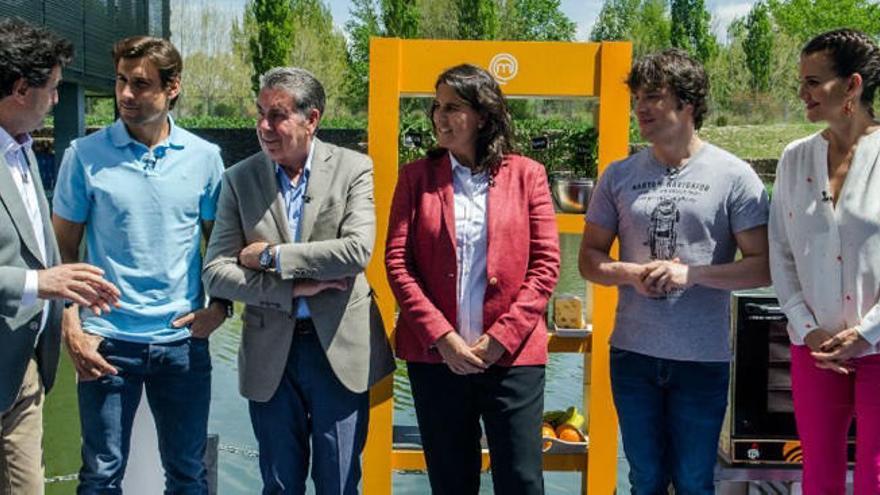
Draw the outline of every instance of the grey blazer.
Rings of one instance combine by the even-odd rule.
[[[36,157],[29,150],[27,155],[31,176],[34,180],[42,218],[46,243],[46,260],[42,258],[25,205],[15,184],[5,157],[0,154],[0,411],[8,411],[18,395],[30,356],[35,354],[41,379],[46,392],[53,386],[59,356],[60,344],[60,326],[63,303],[59,301],[51,301],[46,326],[37,342],[36,337],[39,330],[44,305],[41,299],[26,309],[20,305],[27,269],[44,269],[60,263],[60,257],[52,228],[49,208],[41,182]]]
[[[286,363],[292,339],[294,323],[292,293],[296,279],[308,278],[324,280],[355,276],[354,285],[347,291],[328,290],[306,299],[321,344],[334,372],[343,385],[354,392],[362,392],[394,370],[394,361],[374,296],[363,272],[369,261],[375,238],[375,217],[371,160],[365,155],[316,140],[307,191],[310,200],[304,206],[300,242],[293,242],[275,174],[275,165],[262,151],[229,168],[224,175],[216,218],[207,251],[203,279],[206,290],[212,296],[245,302],[239,360],[240,391],[247,399],[268,402],[279,385]],[[237,264],[237,256],[242,248],[256,240],[280,245],[281,268],[279,273],[254,271]]]

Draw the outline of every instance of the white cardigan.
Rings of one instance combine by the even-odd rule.
[[[779,161],[771,204],[769,231],[771,273],[776,293],[789,322],[788,330],[792,343],[801,345],[809,331],[820,328],[834,334],[853,326],[874,347],[867,353],[876,354],[880,340],[880,182],[880,130],[860,139],[836,206],[831,200],[827,168],[828,142],[818,133],[788,145]]]

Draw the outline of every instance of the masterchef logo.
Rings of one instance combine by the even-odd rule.
[[[489,65],[489,71],[498,82],[500,84],[505,84],[517,76],[518,68],[518,61],[513,55],[506,53],[499,53],[492,58]]]

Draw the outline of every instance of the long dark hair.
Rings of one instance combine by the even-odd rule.
[[[512,123],[510,113],[499,85],[487,71],[474,65],[464,64],[447,69],[439,76],[435,84],[435,90],[442,84],[446,84],[455,91],[458,96],[484,118],[484,124],[477,135],[475,164],[477,170],[487,171],[491,177],[495,176],[501,166],[504,155],[514,152]],[[429,156],[436,157],[446,152],[442,147],[429,151]],[[433,125],[433,116],[435,109],[432,104],[429,116]]]
[[[880,81],[880,47],[866,34],[853,29],[838,29],[818,35],[807,43],[801,51],[802,56],[820,52],[827,54],[832,63],[832,69],[839,78],[847,78],[854,74],[858,73],[863,81],[863,91],[859,101],[864,105],[871,117],[874,117],[873,104],[875,94]]]

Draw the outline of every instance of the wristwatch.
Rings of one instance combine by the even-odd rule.
[[[260,254],[259,259],[259,264],[261,269],[265,271],[274,271],[275,267],[275,256],[274,247],[268,244]]]

